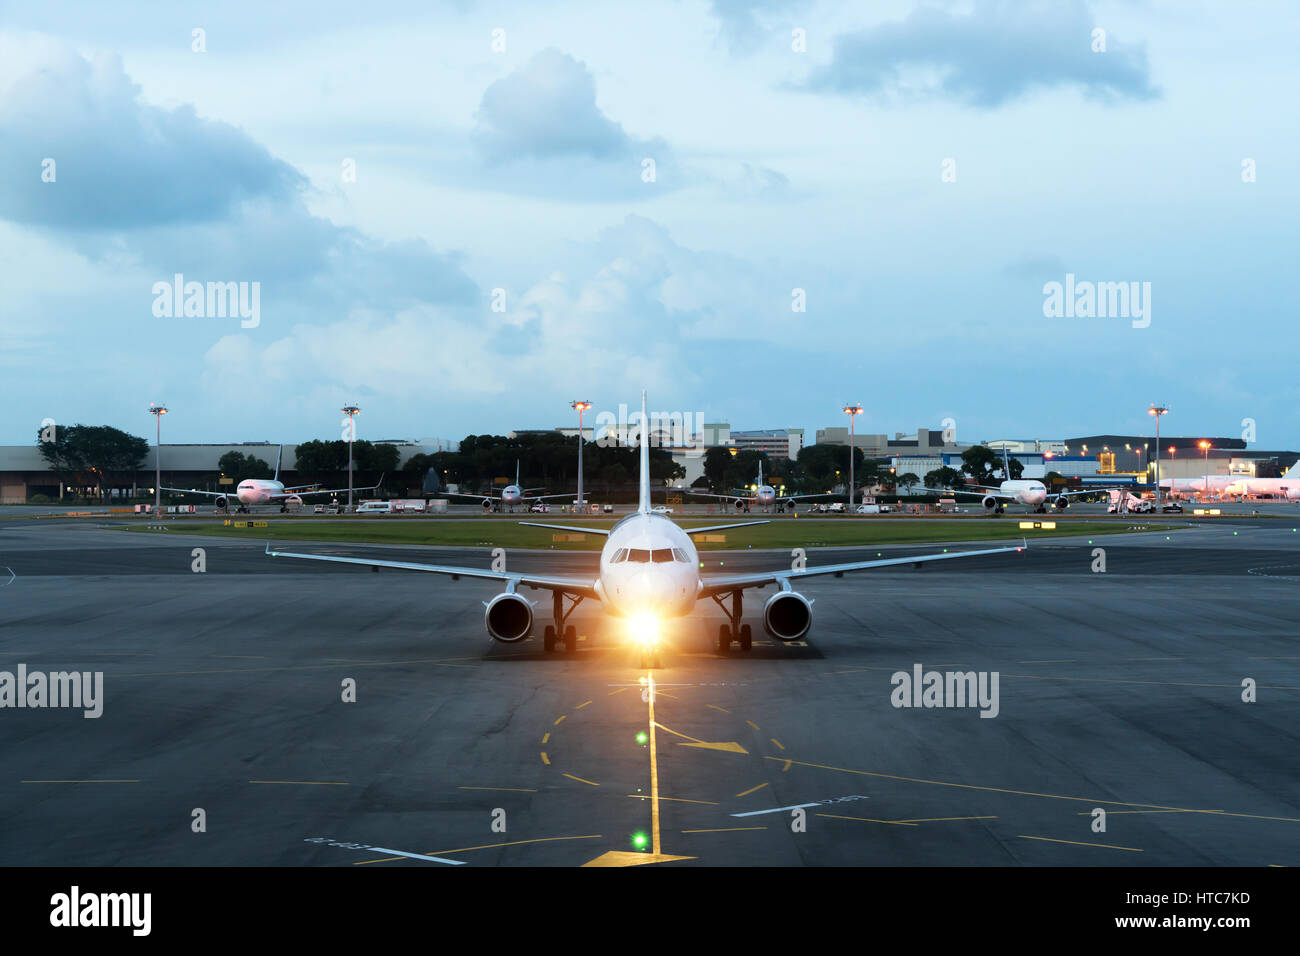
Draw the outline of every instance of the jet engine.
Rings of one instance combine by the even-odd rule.
[[[490,636],[495,640],[507,643],[521,641],[531,633],[533,622],[533,611],[531,603],[517,594],[505,592],[485,603],[485,626]]]
[[[484,498],[481,503],[484,511],[487,512],[491,510],[493,506],[493,501],[489,498]]]
[[[745,501],[739,498],[735,500],[734,505],[737,511],[742,511],[745,507]]]
[[[796,505],[796,500],[792,498],[785,501],[784,504],[785,508],[792,512],[795,511]]]
[[[998,504],[998,499],[992,495],[988,495],[983,498],[981,503],[984,508],[991,511],[997,508]]]
[[[229,506],[229,499],[223,495],[215,498],[215,504],[218,510],[226,510]]]
[[[1055,499],[1054,504],[1057,509],[1063,510],[1069,507],[1069,501],[1068,497],[1064,495],[1060,495]]]
[[[767,633],[778,640],[788,642],[802,639],[810,629],[812,614],[811,602],[802,595],[793,591],[783,591],[775,594],[765,602],[763,613],[763,622]]]

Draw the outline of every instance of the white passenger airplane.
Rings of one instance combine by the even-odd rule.
[[[938,489],[925,489],[933,492],[982,494],[981,504],[987,510],[1001,513],[1009,502],[1024,504],[1038,513],[1047,513],[1047,499],[1051,496],[1054,507],[1062,510],[1068,507],[1070,498],[1078,495],[1096,494],[1107,489],[1088,489],[1066,492],[1050,493],[1042,481],[1030,479],[1011,479],[1007,448],[1003,446],[1004,479],[997,488],[974,485],[970,485],[960,488]]]
[[[757,488],[753,494],[721,495],[701,492],[685,489],[686,493],[698,497],[704,497],[732,501],[737,511],[748,511],[753,505],[764,506],[770,510],[773,505],[778,503],[783,507],[793,509],[798,500],[817,497],[827,497],[827,494],[807,494],[778,497],[774,488],[763,481],[763,462],[760,457],[758,468]]]
[[[1230,484],[1237,480],[1231,475],[1211,475],[1198,477],[1166,479],[1161,479],[1160,484],[1161,489],[1173,497],[1198,497],[1207,495],[1215,497],[1222,496]]]
[[[349,489],[317,489],[312,485],[295,486],[287,489],[278,479],[282,458],[283,444],[279,448],[274,478],[270,480],[264,479],[245,479],[239,482],[233,494],[242,511],[251,506],[279,502],[281,512],[287,511],[289,505],[301,506],[303,496],[308,495],[345,493]],[[179,493],[206,495],[214,498],[218,509],[227,509],[232,494],[228,492],[213,492],[194,489],[162,488],[161,490]],[[351,489],[356,492],[373,490],[381,485],[383,476],[375,486]]]
[[[444,492],[443,494],[453,497],[480,499],[485,511],[499,511],[504,505],[511,514],[515,506],[556,498],[567,498],[573,496],[564,493],[538,496],[528,494],[540,488],[520,488],[520,462],[516,461],[516,478],[515,483],[504,487],[500,496],[488,496],[456,492]]]
[[[1235,495],[1243,498],[1267,495],[1285,498],[1287,500],[1300,500],[1300,461],[1296,462],[1281,478],[1260,478],[1245,476],[1238,477],[1228,483],[1222,492],[1226,495]]]
[[[571,653],[577,646],[576,628],[565,621],[582,600],[597,599],[608,613],[624,619],[628,638],[640,645],[643,662],[657,663],[657,650],[663,620],[687,615],[704,599],[712,599],[730,619],[720,627],[717,642],[719,653],[726,653],[734,641],[747,652],[752,644],[751,625],[742,623],[743,591],[775,584],[777,591],[763,604],[762,619],[767,633],[782,643],[802,639],[811,627],[813,601],[794,590],[794,583],[804,578],[895,566],[1022,551],[1025,547],[1010,547],[750,572],[703,577],[692,535],[765,523],[766,519],[683,529],[665,516],[651,512],[649,474],[649,443],[643,434],[640,444],[639,507],[609,530],[527,522],[520,525],[606,535],[595,577],[575,574],[538,574],[387,560],[272,551],[267,544],[267,555],[415,571],[500,582],[505,590],[485,603],[485,629],[494,640],[507,643],[522,641],[533,631],[535,603],[517,592],[522,588],[551,591],[554,622],[544,628],[544,649],[550,653],[561,640]],[[647,400],[642,392],[643,422]]]

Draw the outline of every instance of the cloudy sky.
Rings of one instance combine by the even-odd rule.
[[[648,387],[653,407],[759,429],[840,425],[845,401],[863,402],[859,430],[895,432],[956,419],[958,440],[1147,431],[1152,399],[1169,405],[1168,432],[1235,436],[1253,418],[1260,448],[1300,447],[1297,383],[1300,139],[1296,108],[1300,9],[1291,3],[1180,0],[819,3],[814,0],[643,0],[637,4],[391,0],[384,3],[139,0],[132,4],[4,3],[0,26],[0,372],[8,409],[0,442],[30,443],[42,419],[113,425],[151,436],[150,401],[168,403],[167,441],[299,440],[337,435],[342,403],[360,404],[359,438],[444,436],[570,423],[572,398],[613,409]],[[1074,282],[1149,283],[1148,316],[1044,316],[1044,284]],[[257,318],[171,313],[155,288],[188,281],[257,284]]]

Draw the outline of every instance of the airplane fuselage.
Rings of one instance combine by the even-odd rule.
[[[269,503],[273,496],[285,494],[284,484],[276,480],[256,479],[245,479],[238,484],[235,496],[242,505],[255,505]]]
[[[607,537],[601,552],[598,576],[595,589],[605,609],[616,616],[650,615],[657,618],[678,617],[689,613],[696,603],[701,589],[697,549],[687,533],[667,517],[652,513],[634,513],[621,520]]]
[[[1047,490],[1044,484],[1038,480],[1010,479],[1002,482],[999,490],[1005,495],[1011,496],[1020,503],[1028,506],[1037,507],[1043,505],[1047,497]]]

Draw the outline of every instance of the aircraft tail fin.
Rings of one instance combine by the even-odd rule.
[[[521,460],[517,459],[516,464],[516,479],[515,483],[516,487],[520,487],[520,480],[521,472],[520,461]]]
[[[1287,478],[1300,478],[1300,460],[1299,459],[1283,476]]]
[[[639,499],[638,510],[641,514],[650,512],[649,426],[646,391],[642,389],[641,418],[639,430],[640,452],[639,485]]]
[[[277,459],[275,472],[273,480],[278,481],[281,468],[283,451],[283,444],[280,444]]]
[[[1009,465],[1009,459],[1007,446],[1004,444],[1002,448],[1004,463],[1004,480],[1009,480],[1012,478]]]
[[[761,488],[763,484],[763,461],[760,457],[758,464],[758,484]]]

